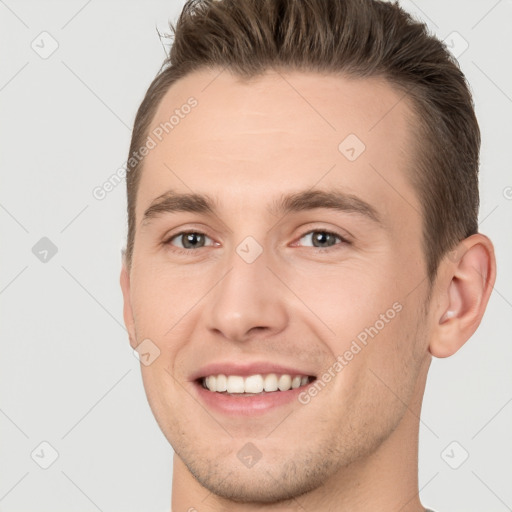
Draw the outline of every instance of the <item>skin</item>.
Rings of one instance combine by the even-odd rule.
[[[170,88],[160,105],[151,127],[156,127],[193,95],[199,103],[146,157],[137,197],[133,266],[121,270],[125,322],[133,349],[147,337],[160,349],[160,356],[149,366],[140,365],[146,394],[157,422],[174,449],[172,511],[226,511],[423,511],[418,495],[417,466],[419,416],[431,356],[446,357],[457,351],[478,327],[494,283],[495,262],[492,244],[483,234],[474,235],[461,242],[456,251],[442,260],[430,297],[421,237],[420,201],[408,178],[414,161],[414,119],[406,99],[383,80],[292,72],[269,72],[245,83],[225,70],[201,70],[184,77]],[[342,355],[361,331],[374,324],[397,301],[402,309],[306,406],[294,401],[256,418],[230,417],[210,411],[197,401],[190,375],[201,366],[220,359],[243,361],[265,360],[306,369],[318,377]],[[319,208],[280,215],[270,211],[272,202],[283,194],[305,190],[330,190],[336,188],[370,203],[380,217],[379,223],[359,213]],[[218,205],[214,213],[170,212],[141,223],[146,209],[167,190],[211,195]],[[367,146],[355,161],[349,161],[337,147],[352,132]],[[205,246],[179,251],[183,238],[168,239],[181,230],[205,232]],[[248,235],[259,243],[263,252],[253,263],[246,263],[235,250]],[[321,251],[315,246],[310,232],[334,231],[348,242],[334,237],[335,245]],[[250,441],[261,452],[261,459],[249,469],[236,455]]]

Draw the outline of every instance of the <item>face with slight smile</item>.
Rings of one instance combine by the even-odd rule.
[[[420,402],[429,361],[428,282],[422,244],[422,219],[419,199],[408,180],[414,164],[412,119],[408,105],[390,85],[380,79],[358,79],[298,73],[271,73],[245,83],[227,72],[202,71],[191,74],[174,84],[161,102],[150,131],[167,121],[192,95],[198,102],[146,156],[137,196],[135,240],[131,272],[124,271],[125,318],[133,347],[149,338],[161,354],[141,371],[148,400],[159,425],[187,470],[207,489],[226,498],[266,502],[289,498],[320,486],[349,467],[362,467],[405,420],[409,404]],[[205,376],[213,390],[203,387]]]

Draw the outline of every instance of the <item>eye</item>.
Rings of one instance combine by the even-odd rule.
[[[318,248],[327,248],[331,247],[335,245],[341,245],[336,241],[348,243],[342,236],[336,233],[324,230],[314,230],[305,234],[301,237],[299,241],[302,245],[308,245],[303,242],[305,241],[310,242],[312,246]]]
[[[194,231],[185,232],[185,231],[174,235],[164,243],[186,250],[189,249],[196,249],[201,248],[206,246],[206,240],[212,240],[208,236],[203,233]],[[213,245],[212,243],[207,245]]]
[[[176,252],[188,252],[206,247],[215,245],[212,239],[202,232],[194,231],[182,231],[172,236],[163,243],[166,245],[170,245],[176,248]],[[340,245],[344,243],[349,243],[346,239],[337,233],[325,230],[313,230],[302,235],[298,242],[301,246],[310,246],[319,249],[328,249],[334,246]]]

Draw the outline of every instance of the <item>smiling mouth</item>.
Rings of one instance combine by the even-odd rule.
[[[226,375],[222,374],[203,377],[195,381],[204,388],[212,392],[238,397],[261,395],[269,393],[277,393],[284,392],[306,386],[315,380],[317,377],[306,375],[295,375],[270,373],[268,374],[257,374],[244,377],[236,375]]]

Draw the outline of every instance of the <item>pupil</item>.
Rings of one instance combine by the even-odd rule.
[[[325,246],[330,246],[334,244],[328,242],[332,242],[332,238],[333,238],[331,234],[324,232],[316,232],[316,236],[313,237],[315,242],[319,242],[317,243],[320,244],[320,247]]]
[[[196,247],[201,244],[202,238],[204,236],[198,233],[189,233],[184,237],[184,241],[183,246],[187,248],[192,248]]]

